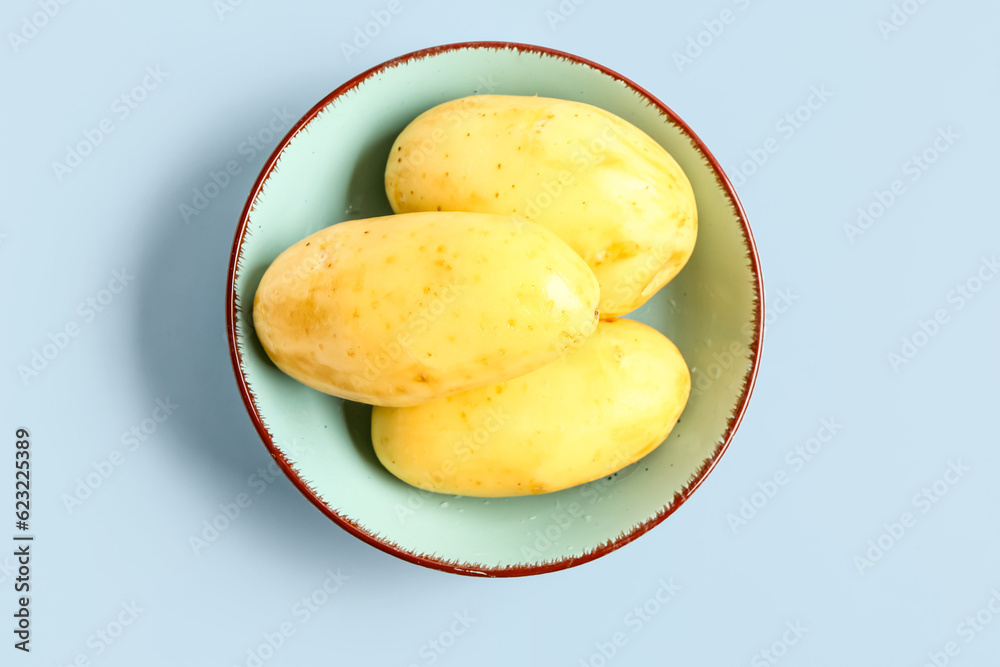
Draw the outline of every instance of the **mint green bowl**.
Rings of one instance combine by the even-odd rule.
[[[465,575],[520,576],[567,568],[597,558],[634,540],[669,516],[699,486],[727,448],[747,406],[759,363],[763,321],[762,282],[752,235],[733,187],[705,146],[673,112],[628,79],[584,59],[540,47],[503,43],[469,43],[449,45],[412,53],[373,68],[337,89],[304,116],[275,150],[252,189],[236,233],[229,269],[227,314],[230,349],[239,388],[251,418],[268,450],[293,483],[323,512],[343,528],[377,548],[417,564]],[[632,316],[660,330],[678,346],[692,370],[693,392],[681,420],[665,443],[645,458],[612,477],[556,493],[528,497],[489,499],[440,495],[418,490],[391,476],[375,458],[370,440],[370,408],[319,393],[286,376],[271,363],[255,337],[251,316],[254,292],[266,268],[281,251],[312,232],[343,220],[391,214],[382,179],[389,149],[397,134],[417,115],[440,102],[480,93],[535,95],[582,101],[602,107],[630,121],[663,145],[685,170],[693,186],[699,210],[699,236],[694,254],[682,273]]]

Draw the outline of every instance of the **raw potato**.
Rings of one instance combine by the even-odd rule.
[[[407,406],[525,374],[554,360],[592,333],[597,321],[598,284],[587,265],[553,233],[538,225],[506,217],[474,213],[415,213],[339,223],[298,242],[276,258],[263,277],[254,298],[254,326],[266,353],[281,370],[312,388],[344,398],[378,405]]]
[[[595,333],[579,347],[553,363],[524,376],[408,408],[374,408],[372,419],[372,434],[376,455],[390,472],[413,486],[440,493],[492,497],[547,493],[588,482],[616,472],[652,451],[666,438],[682,412],[690,391],[690,371],[674,344],[656,330],[634,321],[623,319],[600,323]]]
[[[599,307],[602,317],[622,316],[640,306],[680,271],[691,255],[696,240],[697,214],[693,190],[683,171],[667,151],[635,126],[600,108],[578,102],[536,97],[481,95],[454,100],[428,110],[406,127],[394,143],[386,168],[386,191],[395,212],[438,210],[475,211],[517,216],[540,224],[555,232],[583,257],[598,278],[602,293]]]

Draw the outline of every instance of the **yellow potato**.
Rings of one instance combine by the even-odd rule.
[[[303,239],[278,256],[264,274],[254,298],[254,326],[266,353],[282,371],[311,387],[344,398],[378,405],[407,406],[522,375],[554,360],[592,333],[596,325],[599,290],[595,277],[583,261],[553,233],[537,225],[507,217],[473,213],[415,213],[339,223]]]
[[[446,102],[422,114],[402,131],[391,150],[385,174],[386,190],[394,212],[439,210],[476,211],[521,217],[551,229],[580,254],[597,276],[602,291],[599,307],[602,317],[622,316],[640,306],[680,271],[691,255],[696,240],[697,214],[693,190],[683,171],[668,152],[641,130],[607,111],[584,103],[537,97],[482,95]]]
[[[408,408],[374,408],[372,419],[372,435],[376,456],[391,473],[413,486],[442,493],[489,497],[540,494],[559,490],[607,476],[641,458],[663,442],[681,414],[690,392],[690,375],[686,363],[673,343],[656,330],[632,320],[601,321],[595,333],[562,358],[527,375]]]

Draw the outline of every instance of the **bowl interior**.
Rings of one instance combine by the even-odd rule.
[[[468,45],[433,50],[377,68],[333,95],[287,137],[253,194],[234,251],[232,332],[247,405],[272,453],[308,496],[342,525],[379,547],[415,562],[463,573],[522,574],[561,568],[591,559],[636,537],[674,509],[709,471],[737,425],[755,376],[761,322],[759,277],[753,245],[738,202],[696,139],[630,84],[590,64],[531,47]],[[370,408],[318,393],[285,376],[268,359],[255,337],[251,316],[253,294],[267,266],[282,250],[310,233],[342,220],[391,214],[383,186],[383,173],[391,143],[407,123],[426,109],[450,99],[481,93],[536,95],[583,101],[605,108],[643,129],[675,157],[693,184],[699,211],[699,235],[694,255],[678,277],[631,317],[657,328],[677,344],[692,370],[693,392],[680,422],[660,448],[616,476],[553,494],[507,499],[483,499],[442,495],[416,490],[388,474],[375,458],[370,441]]]

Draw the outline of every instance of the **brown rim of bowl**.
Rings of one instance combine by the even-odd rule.
[[[238,387],[251,420],[269,452],[289,480],[322,512],[346,531],[374,547],[404,560],[433,569],[469,576],[506,577],[535,575],[570,568],[598,558],[626,545],[656,526],[678,509],[702,483],[727,449],[744,415],[756,380],[761,352],[764,315],[764,294],[758,255],[745,212],[731,183],[718,162],[701,140],[682,119],[653,95],[627,78],[603,66],[581,57],[545,47],[506,42],[477,41],[443,45],[415,51],[382,63],[353,78],[335,90],[314,106],[293,126],[271,154],[253,186],[243,209],[232,247],[227,280],[226,316],[229,348]],[[657,107],[666,118],[682,130],[716,173],[717,181],[728,194],[742,226],[758,298],[750,368],[737,408],[730,418],[723,441],[698,472],[695,479],[654,516],[628,533],[607,542],[580,556],[545,562],[535,565],[495,567],[447,561],[432,556],[414,553],[375,535],[327,505],[298,475],[275,445],[261,418],[242,371],[241,354],[236,335],[237,309],[235,287],[238,261],[249,217],[256,199],[282,152],[299,131],[332,102],[382,71],[422,58],[462,49],[514,50],[565,59],[592,68],[621,82]]]

